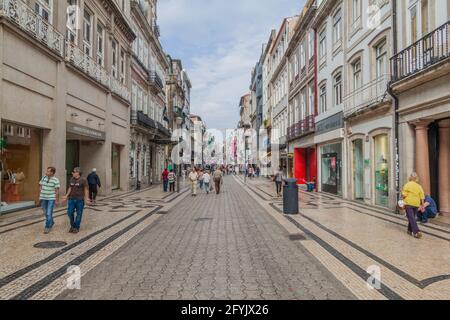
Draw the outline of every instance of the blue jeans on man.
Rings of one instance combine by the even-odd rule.
[[[166,192],[168,191],[168,187],[169,181],[167,180],[163,180],[163,191]]]
[[[53,216],[53,212],[55,204],[55,200],[41,200],[41,205],[45,215],[46,220],[45,223],[45,228],[48,229],[52,228],[54,224]]]
[[[83,211],[85,204],[84,200],[69,199],[68,202],[68,206],[67,213],[69,217],[71,227],[77,230],[81,229],[80,228],[83,212]],[[76,212],[76,218],[75,215],[75,210]]]
[[[423,223],[427,223],[429,218],[435,218],[436,216],[436,215],[431,208],[427,207],[423,213],[419,211],[418,212],[417,216],[419,221],[420,221]]]

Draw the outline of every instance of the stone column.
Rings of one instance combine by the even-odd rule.
[[[449,168],[450,160],[450,118],[439,122],[439,177],[439,194],[440,210],[441,214],[446,216],[450,216],[450,172]]]
[[[431,123],[428,121],[423,121],[415,123],[416,137],[416,146],[415,155],[416,171],[419,177],[420,181],[419,181],[422,186],[424,190],[425,194],[430,194],[431,190],[430,177],[430,165],[429,158],[428,135],[428,125]]]

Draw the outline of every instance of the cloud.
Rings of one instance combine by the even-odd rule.
[[[238,106],[240,97],[249,91],[251,71],[260,57],[262,45],[267,40],[272,28],[278,29],[284,17],[291,16],[298,14],[305,1],[280,0],[162,0],[158,4],[158,19],[161,26],[163,46],[167,53],[176,58],[182,59],[183,65],[190,77],[193,85],[191,97],[191,112],[199,115],[205,120],[208,127],[222,129],[235,127],[239,119],[239,111]]]

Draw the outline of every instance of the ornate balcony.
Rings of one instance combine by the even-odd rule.
[[[315,116],[307,116],[306,118],[302,120],[288,128],[287,133],[287,141],[291,141],[306,135],[314,132],[315,130]]]
[[[164,89],[164,84],[162,80],[159,76],[155,71],[149,71],[149,81],[154,85],[160,89]]]
[[[390,75],[384,75],[366,84],[360,88],[354,91],[348,95],[344,98],[344,117],[347,118],[351,116],[356,115],[369,109],[373,107],[376,107],[383,103],[391,100],[390,96],[387,93],[387,91],[390,79]]]
[[[0,17],[3,16],[15,24],[21,29],[62,57],[64,57],[64,36],[57,31],[54,27],[39,15],[30,7],[26,3],[21,0],[0,0]]]
[[[113,92],[128,102],[131,102],[130,93],[129,89],[119,81],[116,79],[112,77],[111,78],[111,84],[110,88],[112,92]]]
[[[66,48],[66,60],[72,64],[72,65],[86,74],[102,85],[109,88],[111,84],[111,80],[109,75],[107,71],[92,58],[86,54],[79,48],[73,43],[67,42]]]
[[[396,82],[421,72],[430,67],[437,64],[446,59],[450,58],[450,35],[449,33],[450,21],[449,21],[425,36],[421,39],[391,58],[391,66],[393,82]]]

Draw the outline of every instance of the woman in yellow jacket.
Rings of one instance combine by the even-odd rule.
[[[416,218],[419,209],[423,207],[425,196],[423,189],[418,182],[418,176],[416,173],[412,173],[409,178],[409,182],[403,187],[402,194],[409,223],[408,226],[408,234],[412,235],[416,238],[420,239],[423,236],[418,227]]]

